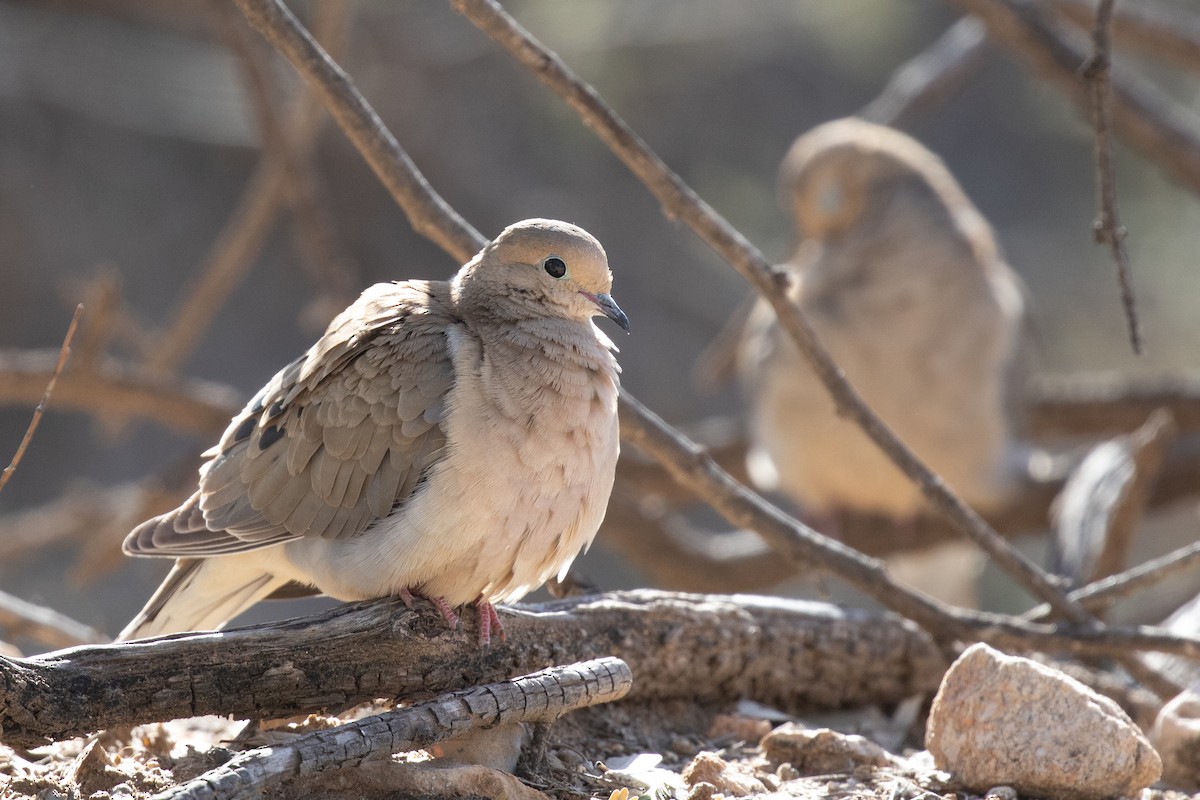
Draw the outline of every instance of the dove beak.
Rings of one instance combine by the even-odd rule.
[[[579,292],[598,307],[602,314],[615,322],[628,333],[630,329],[629,319],[609,294],[605,293],[598,293],[594,294],[586,291]]]

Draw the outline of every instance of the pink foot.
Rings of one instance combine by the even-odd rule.
[[[479,643],[484,646],[490,643],[492,630],[496,631],[501,641],[506,641],[506,634],[497,612],[491,603],[483,602],[477,602],[476,607],[479,629]]]
[[[427,596],[406,588],[396,593],[409,609],[413,609],[415,597],[424,597],[434,606],[451,629],[456,629],[460,623],[459,617],[449,605],[444,597],[439,596],[433,597]]]

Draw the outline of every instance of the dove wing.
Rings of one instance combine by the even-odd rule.
[[[445,332],[458,321],[446,283],[410,281],[375,285],[336,318],[313,348],[275,375],[225,431],[218,445],[205,453],[198,491],[176,510],[143,523],[128,535],[123,548],[131,555],[193,557],[243,552],[305,536],[352,537],[408,500],[444,452],[443,409],[455,377]]]

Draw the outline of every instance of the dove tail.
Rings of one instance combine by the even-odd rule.
[[[180,558],[147,604],[117,636],[118,641],[189,631],[218,629],[243,611],[287,584],[288,580],[263,571],[256,563],[244,561],[236,555],[203,559]]]

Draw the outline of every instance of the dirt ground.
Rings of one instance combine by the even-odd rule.
[[[488,731],[466,744],[454,743],[286,781],[264,794],[274,798],[375,798],[504,796],[532,800],[545,796],[566,800],[589,797],[625,800],[636,798],[707,800],[718,797],[872,798],[878,800],[991,797],[1014,800],[1018,794],[1003,786],[983,795],[958,791],[950,775],[936,770],[928,753],[920,749],[920,708],[915,702],[888,715],[874,709],[801,720],[796,724],[808,728],[831,727],[846,735],[830,734],[832,747],[796,763],[781,761],[758,743],[764,735],[786,723],[778,712],[750,705],[720,711],[687,703],[648,705],[620,703],[573,713],[544,730]],[[21,752],[0,745],[0,795],[4,798],[139,800],[161,794],[229,760],[242,749],[292,740],[305,733],[383,709],[362,707],[339,718],[315,717],[268,731],[244,722],[211,717],[142,726]],[[517,754],[520,748],[519,780],[490,766],[462,766],[452,755],[495,765]],[[1146,790],[1141,800],[1182,800],[1190,795],[1174,791]],[[869,742],[887,744],[878,750]]]

